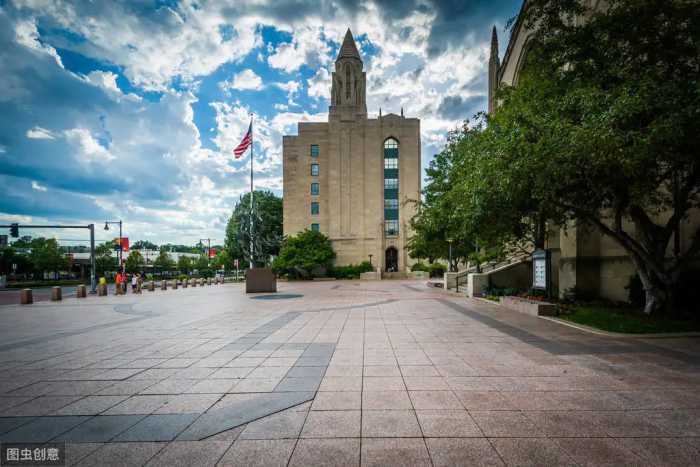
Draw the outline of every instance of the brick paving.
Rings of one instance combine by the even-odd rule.
[[[259,299],[244,295],[241,286],[232,284],[104,297],[0,306],[0,442],[67,442],[67,465],[282,465],[697,465],[700,451],[700,339],[628,339],[601,337],[480,302],[447,295],[416,281],[354,282],[280,283],[281,299]]]

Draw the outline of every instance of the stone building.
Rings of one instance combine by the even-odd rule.
[[[366,102],[366,71],[349,28],[338,54],[333,71],[328,122],[299,122],[297,136],[283,136],[283,230],[285,235],[294,235],[306,229],[319,230],[330,238],[337,255],[336,265],[355,264],[372,259],[372,264],[388,272],[405,272],[410,263],[406,249],[409,221],[416,209],[411,200],[418,200],[420,196],[421,161],[420,119],[393,114],[382,115],[380,108],[378,118],[368,118]]]
[[[567,225],[562,227],[550,226],[545,247],[551,252],[552,264],[552,284],[562,298],[574,290],[578,295],[598,297],[616,301],[628,301],[628,291],[626,287],[636,270],[625,250],[612,238],[603,234],[596,228],[584,225]],[[513,27],[503,59],[499,59],[499,49],[497,33],[494,26],[492,33],[491,48],[488,71],[488,112],[492,112],[499,106],[494,94],[500,85],[516,86],[529,49],[531,33],[522,23],[522,12],[527,6],[528,0],[524,0],[520,13]],[[682,226],[679,241],[679,250],[684,251],[689,247],[694,233],[700,225],[700,215],[694,211]],[[605,7],[605,2],[601,0],[582,0],[591,12]],[[669,257],[673,245],[669,245]],[[516,285],[522,285],[522,277]]]

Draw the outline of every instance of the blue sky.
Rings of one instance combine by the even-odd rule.
[[[330,74],[344,31],[350,26],[363,56],[368,81],[367,100],[369,116],[403,110],[407,116],[421,118],[423,167],[443,146],[447,132],[486,107],[486,69],[491,25],[496,25],[501,38],[501,54],[507,43],[506,22],[519,11],[520,0],[464,0],[314,1],[310,0],[230,1],[70,1],[0,0],[0,179],[0,223],[100,223],[107,219],[123,219],[128,237],[159,242],[192,243],[206,237],[222,242],[225,224],[239,196],[247,191],[248,159],[234,160],[231,153],[248,126],[250,112],[255,115],[256,186],[282,194],[281,159],[282,134],[296,134],[296,121],[324,121],[327,117]],[[32,232],[52,236],[55,232]],[[100,239],[111,235],[100,231]]]

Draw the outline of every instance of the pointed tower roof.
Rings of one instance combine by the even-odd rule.
[[[355,58],[361,61],[361,58],[355,43],[351,30],[348,27],[336,61],[342,58]]]
[[[491,47],[490,54],[491,52],[491,57],[496,59],[497,61],[498,59],[498,50],[499,52],[498,38],[496,26],[494,24],[492,31],[491,43]]]

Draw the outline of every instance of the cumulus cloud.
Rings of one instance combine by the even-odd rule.
[[[228,91],[235,90],[259,90],[263,88],[263,83],[261,77],[256,74],[252,69],[246,69],[238,73],[231,79],[220,83],[220,87],[224,90]]]
[[[26,136],[31,139],[55,139],[55,135],[50,131],[44,128],[36,126],[27,131]]]
[[[248,159],[234,160],[232,152],[247,128],[250,111],[255,112],[256,186],[281,191],[281,142],[283,134],[295,134],[297,121],[324,121],[335,57],[347,27],[351,27],[363,57],[368,81],[368,109],[371,117],[382,110],[421,118],[424,166],[444,144],[446,132],[484,106],[490,23],[501,26],[519,8],[520,0],[450,2],[441,0],[400,0],[349,2],[302,0],[216,2],[121,2],[12,0],[0,7],[0,158],[0,182],[9,194],[0,201],[0,220],[12,216],[79,221],[116,217],[128,219],[132,236],[177,241],[204,236],[221,237],[228,215],[240,195],[248,190]],[[73,72],[70,56],[81,57],[87,69]],[[263,90],[270,92],[237,94],[235,90]],[[278,103],[281,89],[287,100]]]

